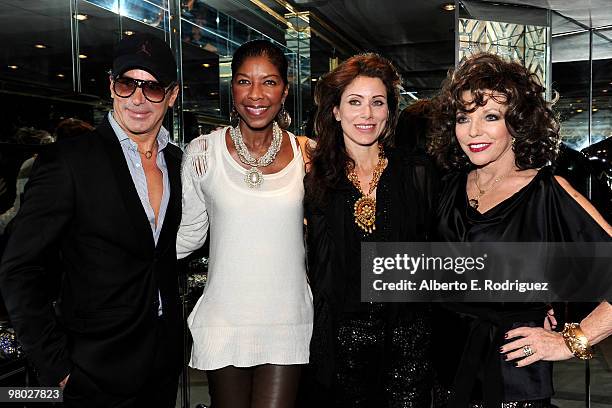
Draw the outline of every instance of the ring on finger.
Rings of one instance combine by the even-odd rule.
[[[525,357],[528,357],[534,354],[535,352],[531,347],[530,345],[524,345],[522,349],[523,352]]]

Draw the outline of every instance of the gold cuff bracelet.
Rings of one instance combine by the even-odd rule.
[[[583,360],[587,360],[593,358],[593,355],[591,347],[587,338],[581,329],[579,323],[566,323],[562,332],[565,343],[568,348],[573,354],[576,357]]]

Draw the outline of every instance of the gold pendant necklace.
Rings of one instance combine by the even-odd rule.
[[[148,150],[144,152],[138,152],[144,155],[146,159],[150,159],[152,156],[152,150]]]
[[[152,157],[153,153],[153,149],[155,149],[157,145],[157,142],[155,142],[151,148],[152,149],[148,150],[144,151],[144,152],[137,148],[137,151],[144,156],[145,156],[146,159],[150,159]]]
[[[376,189],[382,173],[385,167],[386,161],[383,147],[379,144],[379,152],[378,161],[373,173],[372,179],[369,184],[368,194],[366,194],[362,191],[358,176],[356,175],[354,166],[347,168],[347,177],[362,196],[354,203],[354,212],[355,222],[358,227],[362,229],[365,233],[370,234],[375,230],[376,212],[376,201],[374,197],[371,197],[372,192]]]
[[[479,186],[478,181],[478,172],[479,171],[475,170],[475,178],[474,182],[479,193],[471,199],[468,199],[468,204],[476,210],[479,206],[479,199],[486,193],[490,191],[502,180],[508,175],[512,172],[512,170],[509,172],[501,176],[495,178],[492,184],[487,189],[483,189]]]

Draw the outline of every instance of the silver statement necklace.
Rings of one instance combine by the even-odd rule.
[[[244,142],[242,134],[239,125],[235,127],[230,127],[230,136],[233,142],[239,158],[243,163],[252,167],[247,170],[244,181],[251,188],[259,188],[263,182],[263,174],[259,168],[268,166],[274,161],[280,149],[282,140],[282,130],[274,120],[272,131],[272,142],[266,153],[257,159],[252,156]]]

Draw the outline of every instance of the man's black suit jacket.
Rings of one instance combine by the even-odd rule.
[[[81,137],[51,146],[38,157],[25,192],[24,199],[2,259],[0,270],[0,286],[12,323],[27,354],[38,370],[42,385],[56,386],[70,372],[71,376],[85,375],[105,391],[120,394],[131,394],[137,391],[151,373],[157,339],[155,326],[163,322],[170,332],[170,345],[164,348],[178,376],[182,357],[182,325],[180,320],[175,241],[181,214],[181,191],[180,180],[181,150],[170,143],[164,151],[170,182],[170,198],[161,233],[156,247],[149,223],[134,185],[118,140],[107,119],[97,129]],[[61,250],[61,265],[63,277],[60,299],[54,311],[45,282],[47,272],[43,267],[45,252]],[[163,303],[163,316],[158,319],[158,289]]]

